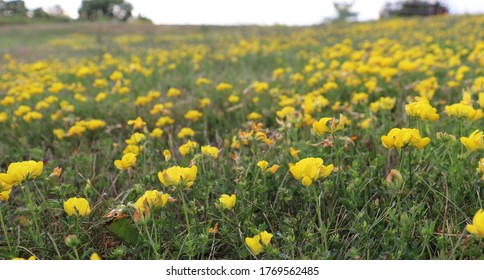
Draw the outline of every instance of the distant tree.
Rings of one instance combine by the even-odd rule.
[[[34,9],[32,12],[32,18],[37,19],[49,19],[50,17],[50,15],[43,10],[43,9],[39,7],[39,8]]]
[[[27,14],[28,10],[25,5],[25,2],[21,0],[16,0],[12,1],[0,1],[0,16],[14,16],[27,17]]]
[[[133,19],[135,22],[146,23],[153,23],[151,19],[140,14],[138,14],[138,16]]]
[[[330,18],[325,18],[324,22],[330,23],[333,22],[344,22],[355,21],[357,17],[357,13],[351,11],[352,6],[355,4],[356,0],[351,1],[347,1],[335,0],[336,1],[332,1],[334,7],[337,13],[336,17]]]
[[[48,7],[45,11],[48,15],[54,18],[58,18],[60,19],[65,18],[69,18],[69,16],[67,12],[59,5],[55,5],[51,7]]]
[[[126,2],[123,0],[83,0],[80,9],[78,10],[80,19],[91,20],[97,20],[103,17],[121,21],[126,21],[132,17],[132,13],[133,7],[131,3]]]
[[[421,16],[428,16],[444,14],[448,14],[448,8],[443,4],[438,1],[410,0],[405,1],[401,1],[394,3],[387,3],[382,11],[381,10],[380,16],[384,18],[398,16],[398,17]]]

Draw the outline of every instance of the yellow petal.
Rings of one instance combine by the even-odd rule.
[[[306,178],[305,176],[302,180],[302,184],[306,187],[309,187],[312,183],[312,182],[311,178],[310,178],[306,176]]]

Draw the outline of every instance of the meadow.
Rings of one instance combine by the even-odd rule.
[[[139,24],[81,23],[0,26],[0,259],[276,259],[484,259],[484,214],[483,209],[484,181],[484,16],[395,19],[374,22],[303,27],[264,27],[156,26]]]

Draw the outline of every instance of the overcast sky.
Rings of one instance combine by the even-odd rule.
[[[255,24],[270,25],[274,24],[299,25],[307,25],[319,23],[325,18],[332,17],[336,14],[331,0],[299,0],[295,1],[287,0],[155,0],[126,0],[134,5],[134,15],[140,14],[151,19],[157,24],[216,24],[220,25],[231,24]],[[354,0],[353,11],[358,12],[358,20],[364,20],[378,19],[379,13],[385,2],[395,2],[399,0]],[[70,16],[74,18],[78,17],[77,11],[81,4],[82,0],[24,0],[29,9],[59,5],[65,9]],[[474,13],[484,13],[484,0],[444,0],[440,2],[447,4],[452,14]],[[345,0],[340,0],[336,2],[345,2]]]

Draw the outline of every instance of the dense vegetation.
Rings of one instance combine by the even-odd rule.
[[[484,40],[484,16],[397,20],[303,28],[273,27],[162,27],[138,25],[88,24],[43,25],[32,28],[13,27],[1,29],[0,44],[5,51],[0,62],[0,232],[0,258],[75,259],[101,258],[108,259],[478,259],[484,257],[484,215],[482,209],[484,161],[483,111],[484,105]]]

